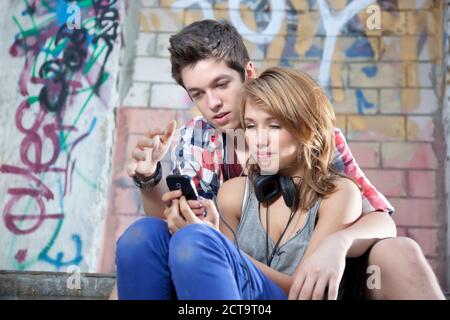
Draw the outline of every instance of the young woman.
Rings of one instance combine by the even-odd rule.
[[[270,68],[257,77],[245,83],[245,99],[242,103],[241,120],[250,154],[247,177],[239,177],[226,181],[219,190],[216,202],[220,216],[211,200],[187,201],[181,194],[179,199],[172,202],[165,212],[166,217],[180,213],[189,224],[175,232],[176,228],[157,218],[142,219],[152,236],[146,236],[149,254],[143,262],[150,266],[145,279],[139,279],[152,284],[152,290],[144,295],[150,299],[286,299],[296,271],[304,258],[311,255],[325,237],[352,224],[361,214],[361,195],[358,187],[352,180],[337,174],[331,164],[334,153],[335,118],[331,105],[323,92],[309,76],[298,72],[280,68]],[[337,298],[338,290],[331,278],[339,275],[330,275],[330,282],[314,283],[307,277],[302,286],[314,286],[312,298],[323,299],[316,292],[323,292],[327,287],[329,298]],[[143,235],[128,233],[118,241],[118,250],[122,242],[142,241]],[[126,260],[122,249],[121,264]]]

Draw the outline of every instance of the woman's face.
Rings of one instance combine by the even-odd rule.
[[[270,114],[264,111],[253,103],[250,99],[247,98],[244,116],[244,122],[246,141],[250,154],[259,166],[263,174],[274,174],[278,172],[281,174],[294,176],[297,166],[297,157],[299,144],[292,134],[276,119]]]

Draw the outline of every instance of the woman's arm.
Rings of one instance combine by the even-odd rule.
[[[335,235],[332,235],[333,241],[337,241],[345,244],[346,257],[358,257],[365,253],[372,244],[379,239],[383,239],[392,237],[396,237],[397,233],[395,223],[391,217],[387,212],[373,212],[362,216],[352,225],[345,229],[337,232]]]
[[[318,214],[319,218],[302,260],[303,261],[313,253],[323,239],[332,234],[345,229],[354,223],[361,216],[361,205],[362,207],[360,192],[356,184],[347,178],[339,178],[336,182],[336,191],[321,202]]]
[[[337,288],[344,269],[345,261],[345,254],[339,254],[343,250],[331,251],[323,247],[322,241],[329,236],[348,227],[356,221],[361,214],[361,197],[359,189],[351,180],[344,178],[339,178],[336,182],[336,191],[325,199],[323,199],[319,209],[319,218],[305,253],[293,276],[293,283],[289,295],[289,299],[312,299],[310,298],[322,299],[326,288],[329,287],[329,297],[334,298],[337,296]],[[327,269],[330,263],[337,260],[344,262],[337,266],[342,266],[341,270]],[[327,255],[320,256],[321,251],[327,252]],[[342,245],[339,243],[332,243],[336,246]],[[320,255],[318,260],[315,255]]]
[[[245,189],[245,185],[246,177],[239,177],[228,180],[222,184],[218,191],[217,198],[217,207],[220,217],[219,228],[222,233],[233,242],[235,241],[233,232],[235,233],[239,224]],[[231,226],[232,230],[229,230]]]

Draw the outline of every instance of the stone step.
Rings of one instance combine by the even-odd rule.
[[[115,274],[85,273],[46,272],[40,271],[5,271],[0,270],[0,299],[40,299],[71,300],[76,300],[97,299],[101,300],[108,299],[115,281]]]

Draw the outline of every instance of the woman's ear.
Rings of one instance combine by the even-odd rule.
[[[256,78],[256,72],[253,64],[252,61],[249,61],[246,66],[245,70],[246,74],[246,76],[248,79],[252,79]]]

